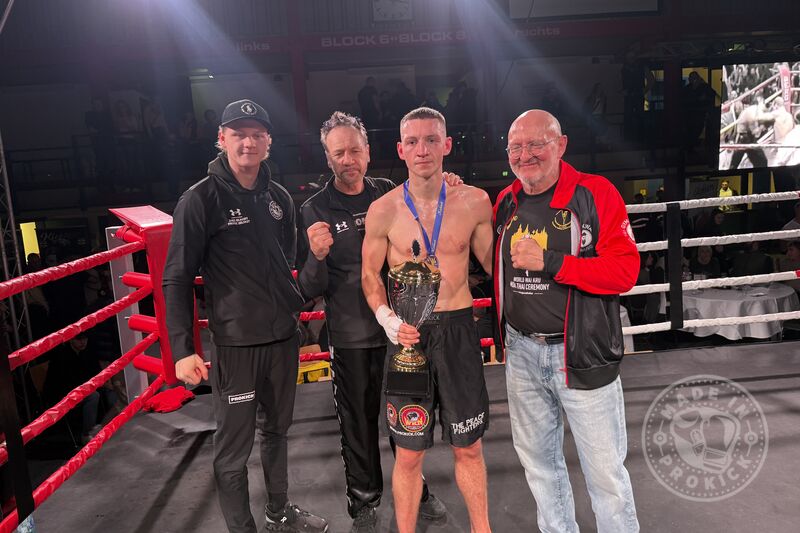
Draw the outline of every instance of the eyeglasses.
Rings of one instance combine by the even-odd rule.
[[[510,157],[515,159],[521,157],[524,150],[531,154],[539,153],[544,149],[546,145],[559,139],[557,137],[552,139],[540,142],[531,142],[524,145],[512,145],[507,147],[506,151]]]

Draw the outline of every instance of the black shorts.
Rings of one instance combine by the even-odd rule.
[[[476,325],[473,319],[472,308],[435,313],[419,328],[421,333],[420,348],[429,360],[432,397],[426,399],[387,395],[386,414],[388,430],[398,446],[407,449],[419,451],[432,447],[437,406],[442,430],[442,439],[457,447],[465,447],[474,443],[483,435],[489,424],[489,405],[483,370],[483,359]],[[402,347],[389,344],[388,353],[384,367],[384,384],[391,357]]]

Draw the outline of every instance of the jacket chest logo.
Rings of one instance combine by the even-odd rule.
[[[569,229],[571,225],[571,215],[569,211],[565,210],[559,210],[556,214],[552,222],[553,227],[558,230],[563,231]]]
[[[273,200],[269,204],[268,209],[270,214],[273,218],[277,220],[281,220],[284,214],[283,210],[279,204]]]
[[[581,235],[580,248],[582,252],[587,251],[589,247],[593,244],[593,240],[592,229],[591,225],[584,223],[581,227]]]
[[[348,221],[340,221],[335,224],[335,228],[337,232],[337,233],[341,233],[351,228],[349,226],[347,222]]]
[[[242,212],[240,208],[234,209],[228,209],[229,217],[227,223],[228,226],[236,226],[250,223],[250,220],[248,216],[242,215]]]

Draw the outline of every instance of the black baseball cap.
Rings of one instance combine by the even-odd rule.
[[[222,114],[220,126],[225,126],[237,120],[244,119],[250,119],[258,121],[266,127],[268,131],[272,131],[272,124],[266,110],[258,104],[248,99],[244,99],[228,104]]]

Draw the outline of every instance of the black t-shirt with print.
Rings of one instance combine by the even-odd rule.
[[[359,233],[363,236],[365,232],[365,219],[367,211],[371,202],[370,196],[365,188],[361,193],[354,195],[348,195],[331,186],[331,191],[334,196],[349,213],[353,216]]]
[[[519,205],[517,211],[505,233],[502,245],[504,272],[504,311],[506,319],[515,329],[524,333],[540,333],[544,334],[559,333],[564,330],[568,288],[555,282],[550,274],[543,272],[518,269],[512,267],[511,248],[518,240],[528,238],[536,240],[544,250],[554,250],[570,254],[571,242],[571,215],[569,211],[550,208],[555,188],[554,186],[539,195],[527,195],[521,190],[518,197]]]

